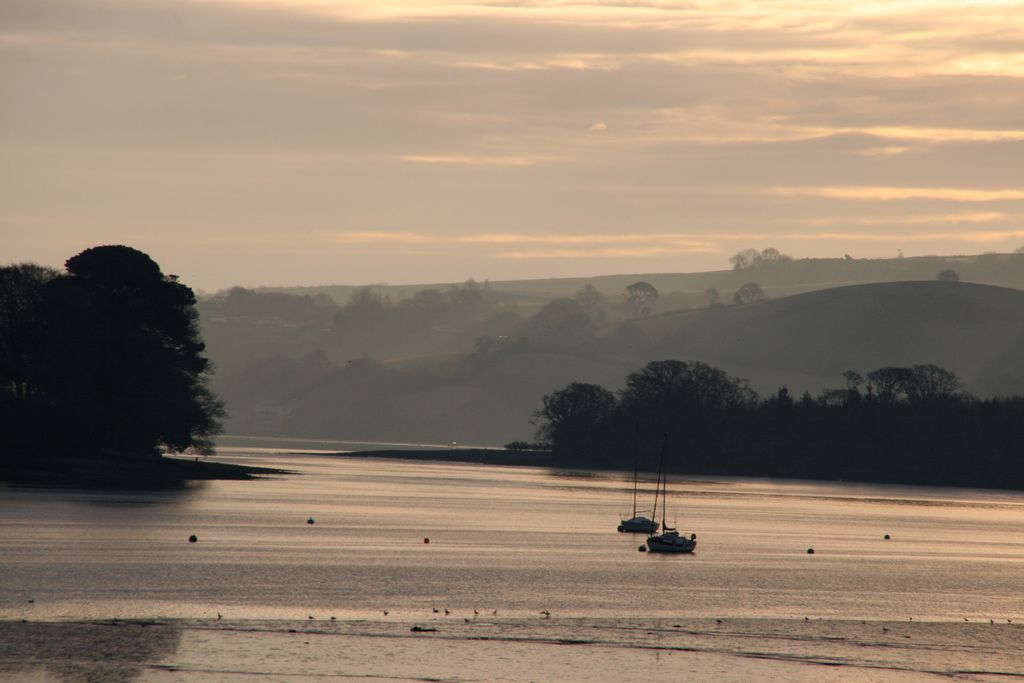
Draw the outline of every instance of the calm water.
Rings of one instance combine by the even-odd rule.
[[[302,474],[258,482],[211,482],[177,493],[106,493],[0,490],[0,618],[58,619],[153,617],[301,618],[332,615],[342,619],[433,614],[432,608],[529,616],[546,609],[559,616],[597,617],[672,616],[874,619],[1024,619],[1024,495],[1000,492],[780,482],[674,482],[669,508],[682,531],[698,533],[699,546],[694,556],[658,556],[636,552],[643,536],[615,533],[619,515],[630,507],[630,482],[617,477],[553,475],[543,470],[235,452],[226,459],[288,468]],[[194,532],[200,543],[186,542]]]

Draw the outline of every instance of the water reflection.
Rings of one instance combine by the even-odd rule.
[[[172,623],[137,621],[131,622],[39,623],[0,622],[0,676],[27,677],[40,674],[71,683],[103,681],[124,682],[136,680],[148,668],[174,655],[180,646],[182,631],[179,625]]]

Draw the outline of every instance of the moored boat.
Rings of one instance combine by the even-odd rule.
[[[639,479],[639,425],[636,426],[636,445],[634,455],[634,476],[633,499],[633,509],[631,518],[621,520],[617,528],[618,532],[635,533],[642,533],[653,534],[658,530],[659,526],[658,522],[638,513],[637,508],[638,481]]]
[[[666,522],[667,492],[667,478],[664,461],[668,438],[666,434],[663,441],[660,458],[658,485],[656,492],[654,507],[655,516],[657,514],[659,494],[661,498],[661,510],[662,514],[660,523],[663,533],[659,534],[651,533],[646,542],[649,552],[678,553],[692,553],[696,546],[696,534],[692,534],[688,537],[683,536],[674,528],[669,527]]]

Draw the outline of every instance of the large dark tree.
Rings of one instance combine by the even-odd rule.
[[[38,345],[39,310],[42,299],[43,285],[58,276],[57,271],[32,264],[17,264],[0,268],[0,396],[8,395],[18,402],[26,399],[31,388],[30,381],[33,374],[33,349]]]
[[[224,408],[206,387],[210,368],[198,333],[195,294],[172,275],[165,275],[148,255],[126,246],[100,246],[83,251],[66,262],[66,273],[41,283],[35,290],[31,331],[37,341],[29,354],[30,373],[20,394],[33,396],[34,450],[41,454],[138,456],[158,453],[162,447],[177,453],[191,448],[204,453],[212,447],[211,437],[218,432]]]
[[[542,442],[567,449],[570,453],[581,452],[592,446],[596,435],[593,428],[608,417],[616,407],[616,400],[614,394],[597,385],[575,382],[564,388],[542,398],[543,408],[533,414],[533,420],[539,422],[538,436]]]

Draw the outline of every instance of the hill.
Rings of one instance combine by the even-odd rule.
[[[931,280],[942,269],[954,269],[963,281],[1024,289],[1024,254],[991,254],[978,255],[930,256],[884,259],[830,258],[808,258],[761,264],[755,267],[691,273],[641,273],[584,277],[480,282],[492,292],[503,294],[525,306],[538,306],[556,297],[570,297],[588,284],[609,297],[620,297],[628,285],[639,280],[650,282],[666,298],[661,307],[699,307],[706,303],[705,291],[710,288],[718,289],[725,300],[730,300],[733,293],[745,282],[757,281],[769,297],[781,297],[814,290],[865,283]],[[313,296],[324,293],[339,303],[345,303],[359,287],[346,285],[324,285],[311,287],[266,288],[262,290]],[[444,283],[409,285],[389,285],[385,283],[370,285],[375,290],[394,299],[406,298],[423,289],[452,289],[463,283]]]
[[[827,289],[744,306],[726,306],[659,315],[637,323],[649,340],[648,355],[700,359],[751,380],[754,387],[765,392],[784,383],[795,389],[813,391],[838,384],[842,372],[848,369],[864,371],[888,365],[935,364],[954,371],[965,381],[970,392],[984,396],[1024,391],[1021,351],[1024,340],[1024,291],[978,284],[923,281],[917,282],[883,283]]]
[[[394,360],[363,358],[338,363],[329,360],[330,350],[295,359],[283,353],[242,366],[220,377],[216,388],[229,403],[229,432],[236,433],[371,440],[495,445],[532,436],[530,414],[540,407],[542,396],[575,381],[597,383],[613,390],[620,388],[627,374],[654,359],[702,360],[746,379],[764,395],[785,384],[794,393],[841,387],[843,370],[865,372],[884,366],[933,363],[958,373],[973,394],[984,396],[1024,392],[1024,290],[974,284],[924,281],[860,285],[822,290],[741,306],[720,306],[661,314],[600,330],[596,334],[571,343],[525,339],[475,351]]]

